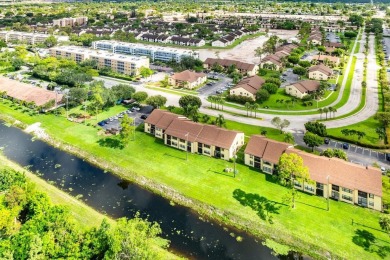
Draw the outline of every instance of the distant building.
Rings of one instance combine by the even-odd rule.
[[[337,66],[340,64],[340,58],[338,57],[326,55],[320,55],[322,54],[318,55],[312,56],[312,60],[315,60],[326,65]]]
[[[48,37],[53,36],[49,34],[35,33],[24,32],[12,31],[0,31],[0,40],[2,40],[6,42],[13,42],[15,41],[20,42],[24,42],[28,44],[35,45],[33,44],[43,43]],[[66,36],[61,36],[53,35],[57,40],[58,41],[68,41],[70,37]]]
[[[204,62],[203,67],[206,69],[211,69],[215,65],[219,65],[223,67],[224,69],[228,69],[229,67],[234,65],[239,72],[244,75],[247,74],[248,76],[252,76],[257,74],[259,67],[255,64],[247,63],[239,61],[234,60],[224,59],[207,58]]]
[[[57,19],[53,20],[53,26],[64,27],[68,26],[72,27],[77,26],[82,26],[86,25],[88,21],[88,17],[78,17],[76,18],[67,18]]]
[[[173,74],[169,79],[169,84],[175,87],[181,87],[185,88],[192,89],[206,82],[207,80],[207,75],[203,73],[199,73],[188,70],[185,70],[185,71]]]
[[[104,51],[99,51],[83,48],[71,46],[63,46],[59,47],[55,47],[50,49],[50,55],[54,57],[58,57],[65,58],[73,60],[77,62],[81,62],[88,59],[96,60],[99,68],[108,67],[114,71],[120,73],[128,75],[139,75],[140,69],[142,67],[149,68],[149,58],[145,57],[133,56],[129,55],[117,54]]]
[[[154,46],[135,43],[131,43],[121,42],[115,41],[104,40],[100,41],[96,41],[92,43],[93,49],[106,50],[111,51],[115,53],[119,53],[132,55],[143,56],[148,56],[152,61],[157,60],[168,62],[172,61],[180,62],[183,57],[188,57],[199,58],[199,52],[194,51],[190,50],[166,47]]]

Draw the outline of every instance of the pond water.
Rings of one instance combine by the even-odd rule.
[[[18,128],[8,127],[0,122],[0,144],[6,157],[22,166],[28,166],[30,170],[59,188],[78,198],[98,211],[106,214],[114,218],[125,217],[132,218],[136,212],[140,212],[142,218],[146,218],[150,221],[155,221],[159,223],[163,232],[163,237],[171,241],[170,249],[179,254],[192,259],[278,259],[271,254],[271,250],[262,244],[253,237],[243,232],[234,231],[211,221],[203,220],[198,214],[186,207],[170,205],[168,200],[136,185],[123,180],[115,175],[105,171],[73,155],[67,153],[39,140],[33,141],[32,136],[25,133]],[[242,242],[237,242],[237,236],[242,237]]]

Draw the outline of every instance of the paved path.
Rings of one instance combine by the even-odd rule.
[[[366,95],[366,103],[362,110],[351,116],[345,118],[329,121],[325,123],[328,128],[333,128],[345,126],[361,122],[369,118],[374,115],[378,110],[379,106],[378,101],[378,87],[377,72],[380,67],[376,64],[375,41],[375,36],[370,34],[369,39],[369,50],[367,58],[368,62],[367,67],[367,76],[366,80],[367,84]],[[355,76],[354,79],[355,87],[354,91],[361,93],[362,90],[361,85],[362,78],[358,79],[360,77],[362,77],[363,71],[360,76]],[[353,102],[358,104],[353,107],[357,108],[360,103],[360,95],[355,98],[359,100],[355,100],[351,97],[349,101]],[[340,110],[340,114],[346,114],[348,111],[341,110],[345,107]],[[359,68],[361,63],[365,60],[361,61],[358,57],[359,63]]]

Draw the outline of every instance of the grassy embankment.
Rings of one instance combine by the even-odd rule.
[[[53,204],[58,205],[66,205],[70,210],[71,214],[82,228],[89,229],[87,228],[99,227],[101,223],[104,218],[108,220],[111,225],[115,225],[116,221],[109,217],[98,212],[81,201],[78,200],[74,197],[50,184],[36,175],[30,172],[19,165],[9,160],[3,155],[0,152],[0,169],[11,168],[17,171],[23,172],[30,181],[35,184],[38,190],[47,194]],[[166,259],[182,259],[172,253],[162,249],[156,244],[155,250],[157,250],[166,255]]]
[[[97,128],[73,123],[66,120],[62,117],[56,117],[51,115],[29,116],[0,103],[0,111],[27,124],[40,122],[47,133],[61,143],[60,147],[78,154],[87,159],[128,179],[133,180],[177,202],[190,207],[213,218],[249,231],[263,238],[269,238],[283,244],[289,245],[292,249],[309,254],[317,258],[325,258],[329,253],[334,257],[352,259],[373,259],[383,252],[388,240],[388,235],[381,231],[378,223],[379,213],[374,211],[335,201],[330,201],[330,212],[326,212],[326,202],[324,198],[301,193],[297,201],[297,208],[293,210],[282,200],[287,190],[273,181],[270,177],[242,165],[242,157],[238,160],[237,167],[239,172],[236,178],[222,171],[225,167],[233,167],[233,163],[193,154],[189,154],[189,160],[185,161],[185,152],[164,146],[161,141],[142,132],[137,132],[135,141],[131,141],[122,149],[114,145],[103,146],[99,145],[99,140],[112,137],[101,136]],[[246,134],[259,133],[259,128],[228,122],[228,127],[247,129]],[[264,221],[261,217],[265,213],[273,216],[273,224]],[[263,202],[274,203],[275,209],[267,211]],[[366,250],[364,242],[371,237],[375,240],[368,243],[370,250]],[[234,196],[241,192],[245,201],[239,200]],[[117,113],[117,111],[108,111],[104,117]]]

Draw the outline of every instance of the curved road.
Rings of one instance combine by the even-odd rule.
[[[375,53],[375,39],[373,35],[369,35],[369,46],[370,49],[368,57],[366,106],[360,111],[352,116],[341,119],[325,122],[328,128],[332,128],[345,126],[365,120],[375,114],[378,108],[377,69]],[[213,115],[223,114],[225,118],[231,120],[243,123],[261,126],[273,127],[270,122],[276,115],[267,114],[258,112],[257,114],[262,120],[246,117],[246,111],[230,107],[224,107],[224,111],[220,111],[209,109],[210,104],[205,97],[201,97],[203,106],[200,110],[203,113]],[[360,102],[361,90],[361,85],[363,74],[363,69],[365,36],[363,32],[363,36],[360,42],[360,51],[355,55],[357,58],[351,90],[351,94],[347,102],[343,107],[339,108],[336,116],[340,116],[348,113],[357,108]],[[279,115],[282,119],[286,119],[290,121],[290,126],[286,129],[292,132],[299,133],[304,132],[304,124],[308,121],[320,119],[320,114],[312,115]],[[141,84],[133,86],[138,90],[147,91],[149,95],[154,95],[161,94],[167,97],[168,100],[167,105],[173,105],[178,106],[179,95],[146,88]],[[107,87],[110,87],[124,81],[103,77],[99,77],[98,79],[104,80]],[[347,79],[347,75],[345,75],[341,89],[343,92]],[[347,72],[351,64],[352,56],[348,63]],[[342,99],[340,94],[337,100]],[[356,47],[356,41],[353,49],[353,51]]]

